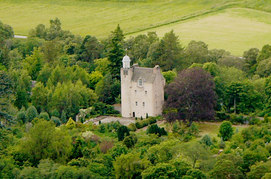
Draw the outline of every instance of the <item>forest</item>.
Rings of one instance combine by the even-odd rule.
[[[0,21],[0,178],[182,178],[186,179],[191,178],[271,178],[271,76],[271,45],[267,44],[260,49],[252,47],[244,52],[242,56],[235,56],[223,49],[209,49],[207,44],[201,41],[191,41],[184,47],[181,39],[171,30],[159,38],[155,31],[127,38],[119,25],[113,30],[107,38],[101,39],[88,35],[82,37],[62,28],[60,18],[51,19],[48,26],[40,24],[30,31],[27,39],[15,39],[12,27]],[[112,105],[120,103],[120,69],[122,65],[122,59],[125,54],[129,55],[133,64],[137,63],[142,67],[151,67],[159,65],[166,80],[165,95],[165,102],[162,116],[136,119],[134,124],[122,125],[118,122],[94,124],[86,120],[101,116],[121,116]],[[200,125],[205,124],[218,124],[217,131],[203,130]],[[81,116],[76,120],[77,115]]]

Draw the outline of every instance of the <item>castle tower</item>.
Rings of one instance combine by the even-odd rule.
[[[121,68],[121,112],[123,117],[136,117],[141,118],[139,117],[145,118],[149,116],[156,116],[162,114],[162,108],[164,100],[164,92],[165,80],[158,65],[153,68],[146,68],[140,67],[135,63],[131,68],[130,65],[131,59],[126,55],[122,59],[123,64],[123,68]]]

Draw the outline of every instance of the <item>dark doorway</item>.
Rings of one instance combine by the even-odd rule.
[[[146,118],[148,118],[149,117],[147,112],[146,114]]]
[[[135,117],[135,112],[133,112],[133,117]]]

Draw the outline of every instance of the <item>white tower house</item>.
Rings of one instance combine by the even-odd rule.
[[[123,58],[122,63],[123,61],[123,68],[125,69],[129,69],[130,67],[130,61],[131,61],[129,57],[130,56],[125,55]]]

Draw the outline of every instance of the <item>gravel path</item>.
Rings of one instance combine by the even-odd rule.
[[[124,118],[120,117],[106,116],[101,116],[99,117],[90,119],[83,123],[85,123],[92,122],[97,125],[99,124],[99,121],[101,121],[101,123],[107,123],[119,121],[121,124],[127,126],[132,123],[135,123],[135,119],[133,118]]]

